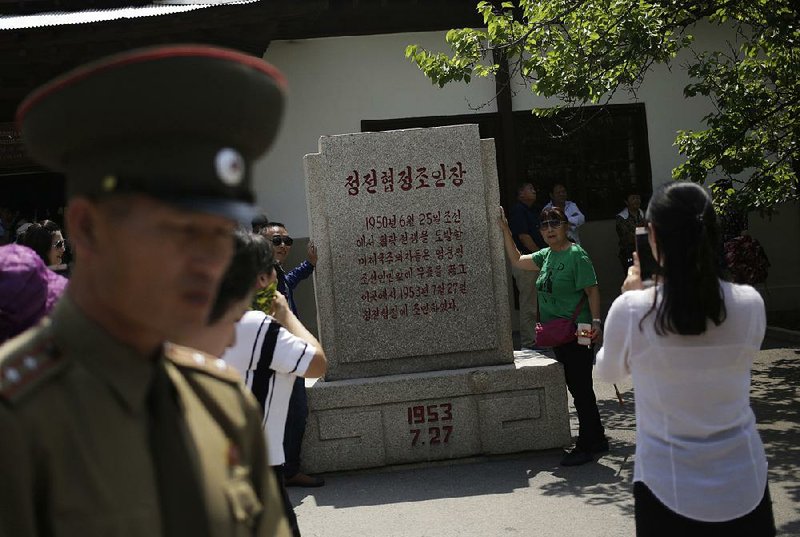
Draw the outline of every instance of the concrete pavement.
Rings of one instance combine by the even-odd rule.
[[[422,466],[408,466],[339,474],[326,475],[327,485],[319,489],[289,489],[304,537],[485,537],[504,536],[613,537],[634,535],[632,484],[635,423],[631,383],[619,386],[626,402],[621,408],[611,386],[598,381],[595,385],[607,435],[611,438],[611,452],[592,464],[570,468],[559,467],[561,451],[531,452],[502,457],[480,458]],[[770,466],[770,487],[779,535],[800,536],[800,392],[800,349],[797,343],[767,340],[753,370],[752,403],[766,447]],[[577,435],[577,422],[572,418],[573,435]]]

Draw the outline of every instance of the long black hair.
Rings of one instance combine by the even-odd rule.
[[[705,332],[708,320],[719,326],[727,316],[720,280],[722,274],[716,257],[718,238],[718,225],[710,196],[701,186],[690,182],[668,183],[653,194],[648,207],[646,217],[653,227],[657,250],[657,260],[661,266],[663,300],[658,303],[658,288],[651,308],[640,322],[656,310],[655,329],[657,334],[664,335],[670,332],[683,335],[698,335]]]

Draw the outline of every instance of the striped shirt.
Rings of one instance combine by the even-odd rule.
[[[260,311],[248,311],[236,325],[236,342],[222,357],[226,362],[240,372],[246,385],[254,395],[264,411],[262,423],[267,442],[269,465],[276,466],[284,463],[283,440],[289,402],[295,378],[304,376],[316,352],[315,348],[292,334],[271,317]]]

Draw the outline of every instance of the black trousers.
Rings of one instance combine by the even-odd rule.
[[[284,511],[292,531],[293,537],[301,537],[297,520],[289,497],[284,482],[284,473],[282,465],[272,466],[281,493]]]
[[[307,395],[305,385],[305,379],[301,377],[296,377],[289,403],[283,443],[285,457],[284,474],[287,479],[295,476],[300,470],[301,449],[307,421],[308,411]]]
[[[702,522],[685,517],[672,511],[661,502],[644,483],[637,481],[634,486],[636,537],[774,537],[776,532],[768,485],[760,503],[753,511],[741,517],[729,521],[719,522]]]
[[[566,385],[573,398],[579,422],[579,435],[576,445],[579,449],[588,450],[605,439],[604,430],[600,417],[593,386],[592,374],[593,362],[593,354],[591,348],[573,342],[554,348],[555,358],[564,366]]]

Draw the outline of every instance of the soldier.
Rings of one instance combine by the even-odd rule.
[[[204,46],[171,46],[133,51],[84,66],[38,89],[21,104],[16,117],[30,154],[43,165],[67,175],[68,204],[65,218],[77,259],[68,291],[47,321],[0,346],[0,535],[23,537],[50,535],[91,537],[256,536],[290,535],[275,479],[267,464],[259,407],[241,386],[238,375],[218,359],[164,344],[205,326],[221,278],[232,256],[235,224],[252,219],[250,163],[267,149],[279,127],[285,82],[279,72],[261,60],[232,51]]]

